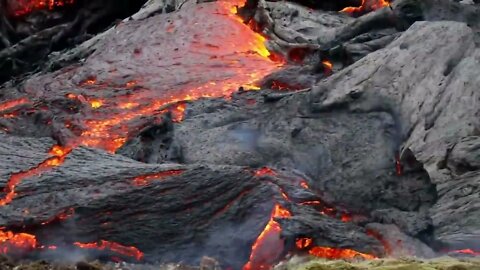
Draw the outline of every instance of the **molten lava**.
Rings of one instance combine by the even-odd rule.
[[[267,175],[274,176],[278,174],[272,169],[267,167],[264,167],[259,169],[254,172],[254,175],[258,177],[258,176],[262,176]]]
[[[475,251],[471,249],[462,249],[460,250],[454,250],[449,252],[452,253],[463,254],[475,256],[480,256],[480,251]]]
[[[102,240],[98,241],[100,242],[89,243],[85,243],[75,242],[74,245],[80,248],[84,249],[107,250],[124,256],[131,257],[132,257],[139,261],[143,259],[144,255],[140,250],[135,247],[131,246],[126,246],[113,242]]]
[[[185,170],[167,170],[169,171],[164,171],[152,174],[135,177],[133,180],[134,181],[134,185],[138,186],[142,186],[146,185],[152,181],[155,180],[160,180],[165,178],[168,177],[182,174]]]
[[[0,104],[0,112],[9,110],[13,108],[24,104],[28,104],[30,101],[26,98],[19,98],[21,99],[17,99],[8,101],[1,103]]]
[[[10,231],[5,231],[0,227],[0,254],[5,254],[13,250],[15,251],[20,250],[28,251],[34,249],[37,243],[35,236],[30,234],[22,233],[14,233]]]
[[[282,208],[279,204],[276,204],[273,209],[269,221],[262,232],[257,238],[252,247],[251,253],[248,262],[244,265],[243,270],[256,270],[269,269],[272,264],[276,262],[283,251],[284,247],[284,240],[280,238],[281,227],[275,220],[275,218],[288,218],[292,216],[287,209]]]
[[[170,53],[165,50],[165,58],[175,58],[175,54],[179,54],[178,58],[182,56],[185,62],[172,63],[180,66],[179,70],[187,69],[200,79],[191,79],[187,86],[184,82],[170,90],[144,89],[139,86],[142,81],[132,80],[121,87],[133,88],[133,92],[126,97],[114,96],[104,100],[85,98],[95,112],[82,122],[80,136],[72,139],[67,143],[72,147],[83,145],[103,149],[113,153],[124,144],[131,133],[139,129],[138,119],[157,115],[169,110],[172,112],[174,122],[179,122],[183,120],[183,113],[186,107],[185,102],[202,98],[227,97],[238,90],[239,86],[245,86],[248,90],[254,88],[256,82],[268,74],[281,67],[282,63],[274,62],[269,58],[270,54],[265,45],[265,38],[251,30],[236,14],[236,6],[243,4],[243,0],[235,1],[221,1],[210,4],[216,7],[208,16],[222,24],[223,28],[212,23],[211,30],[217,34],[213,38],[205,33],[201,35],[194,32],[193,35],[198,36],[187,46],[184,52],[178,52],[174,50]],[[223,75],[210,81],[201,79],[206,70],[195,68],[196,63],[201,64],[207,62],[214,67],[221,67],[229,72],[227,76]],[[95,76],[89,76],[78,85],[100,92],[109,89],[110,82],[99,81]],[[173,41],[165,40],[166,44],[175,42],[175,35],[166,36]],[[189,59],[188,54],[192,52],[197,53],[192,57],[199,57]],[[199,9],[199,12],[207,12],[206,9]],[[224,31],[225,26],[230,30]],[[188,31],[200,31],[188,29]]]
[[[33,176],[39,175],[44,172],[49,170],[54,167],[58,166],[63,163],[70,150],[59,146],[53,146],[49,153],[54,156],[48,158],[39,164],[35,167],[28,170],[12,174],[7,182],[4,192],[6,193],[5,197],[0,199],[0,206],[4,206],[10,203],[16,195],[15,191],[15,187],[24,179]]]
[[[73,208],[68,208],[68,209],[60,213],[51,219],[41,223],[41,225],[47,225],[51,223],[58,222],[60,222],[68,219],[74,215],[75,213],[75,209]]]
[[[17,0],[15,1],[9,1],[14,3],[14,5],[9,7],[11,12],[15,16],[21,16],[29,14],[33,11],[43,9],[47,9],[51,10],[55,8],[73,4],[76,1],[72,0]]]
[[[319,257],[329,259],[348,259],[361,258],[369,260],[377,258],[377,257],[369,254],[361,253],[351,249],[342,249],[326,247],[313,247],[308,251],[310,255],[317,257]]]
[[[265,46],[265,38],[245,25],[236,14],[236,7],[244,4],[245,0],[226,0],[208,4],[210,8],[200,8],[198,12],[212,12],[201,16],[212,19],[209,30],[202,30],[197,33],[199,27],[188,28],[195,36],[190,44],[186,44],[185,51],[177,52],[186,62],[182,67],[193,73],[188,82],[177,83],[174,89],[143,89],[141,79],[129,81],[120,86],[100,81],[94,76],[90,76],[76,85],[81,90],[98,90],[94,96],[83,92],[67,94],[64,98],[79,101],[79,113],[75,116],[84,118],[65,119],[64,126],[78,137],[67,138],[65,147],[54,145],[49,152],[51,156],[36,166],[27,170],[12,174],[4,188],[5,196],[0,199],[0,207],[8,204],[16,197],[15,187],[25,179],[42,174],[62,164],[70,152],[78,146],[87,146],[103,149],[113,153],[125,143],[131,133],[137,133],[144,123],[141,119],[157,116],[170,109],[174,121],[179,122],[183,120],[186,102],[202,98],[221,97],[229,97],[242,86],[252,89],[260,79],[280,68],[283,64],[271,60],[271,55]],[[262,243],[273,237],[283,246],[283,242],[279,237],[280,226],[272,218],[290,216],[289,212],[276,205],[269,222],[252,249],[251,261],[248,269],[261,269],[254,266],[271,262],[261,258],[269,248]],[[0,252],[9,252],[13,249],[28,249],[37,248],[36,236],[24,233],[14,233],[0,229]],[[17,2],[16,6],[10,7],[16,16],[22,16],[39,9],[50,9],[74,3],[74,0],[24,0]],[[102,240],[97,243],[74,243],[77,247],[89,249],[106,250],[141,260],[144,254],[135,247],[124,246],[117,243]],[[134,184],[144,185],[153,180],[180,174],[183,170],[175,170],[134,178]],[[0,103],[0,112],[5,112],[7,116],[16,116],[7,111],[13,108],[31,102],[26,98]],[[205,70],[194,66],[206,62],[213,68],[210,73],[215,75],[217,70],[228,70],[220,75],[204,78]],[[111,91],[112,87],[129,89],[130,93],[124,96],[117,96]],[[55,220],[61,221],[74,214],[69,210],[57,216]],[[167,52],[165,58],[174,59],[175,49]],[[259,170],[259,174],[275,174],[274,170]],[[198,59],[191,59],[187,54],[193,51]],[[207,32],[215,33],[214,38],[206,34]],[[172,28],[167,32],[174,33],[176,28]],[[142,51],[136,50],[137,56]],[[177,38],[172,34],[172,40]],[[174,66],[177,62],[168,64]],[[175,77],[180,73],[174,72]],[[49,224],[52,220],[43,223]],[[283,249],[279,248],[276,253]]]
[[[344,8],[344,9],[340,11],[343,12],[347,13],[351,15],[363,14],[372,11],[385,7],[390,5],[390,0],[362,0],[362,3],[360,7],[350,7]]]
[[[300,250],[308,250],[308,253],[313,256],[318,257],[329,259],[351,259],[360,257],[364,259],[375,259],[376,257],[372,255],[368,254],[361,253],[354,250],[348,249],[341,249],[337,248],[325,247],[312,246],[314,240],[310,238],[298,238],[296,241],[296,247]]]
[[[333,74],[333,63],[328,60],[323,60],[322,63],[325,76],[331,76],[329,75]]]

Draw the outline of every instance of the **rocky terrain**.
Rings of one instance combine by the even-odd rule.
[[[0,88],[0,187],[5,187],[0,196],[0,252],[16,258],[76,261],[91,260],[200,265],[203,255],[217,259],[223,269],[266,270],[290,254],[310,255],[330,259],[340,259],[415,256],[429,258],[445,255],[480,256],[480,43],[480,5],[448,0],[405,0],[364,2],[360,9],[347,8],[351,3],[322,4],[311,1],[148,1],[139,12],[74,48],[50,54],[37,71],[8,81]],[[321,266],[276,266],[283,269],[478,269],[476,260],[465,262],[431,263],[403,262],[332,266],[328,263]]]

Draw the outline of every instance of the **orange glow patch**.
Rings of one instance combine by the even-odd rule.
[[[143,259],[144,255],[140,250],[135,247],[131,246],[124,246],[120,244],[113,242],[102,240],[98,241],[100,242],[89,243],[85,243],[75,242],[74,245],[80,248],[85,249],[108,250],[115,253],[125,256],[130,257],[132,257],[139,261]]]
[[[322,64],[324,68],[324,74],[327,76],[331,75],[333,72],[333,63],[328,60],[324,60],[323,59]]]
[[[258,177],[259,176],[269,175],[274,176],[278,174],[272,169],[267,167],[264,167],[259,169],[254,172],[254,175]]]
[[[475,251],[471,249],[463,249],[459,250],[454,250],[449,252],[451,253],[464,254],[476,256],[480,256],[480,251]]]
[[[362,0],[362,3],[360,7],[347,7],[340,11],[353,15],[354,14],[363,13],[376,10],[390,5],[388,0]]]
[[[92,108],[95,109],[99,108],[103,105],[103,101],[96,99],[91,99],[89,102]]]
[[[132,88],[136,86],[137,85],[137,81],[133,80],[126,83],[126,85],[127,88]]]
[[[49,153],[55,156],[48,158],[44,161],[35,167],[28,170],[17,173],[11,175],[4,190],[6,194],[4,198],[0,199],[0,206],[4,206],[10,203],[17,194],[15,192],[15,187],[24,179],[33,176],[39,175],[44,172],[49,170],[54,167],[58,166],[63,163],[67,155],[70,151],[70,149],[59,147],[61,146],[53,146]]]
[[[300,183],[300,186],[304,188],[305,189],[309,189],[309,187],[308,183],[304,180],[303,179]]]
[[[0,228],[0,254],[5,254],[13,249],[18,250],[31,250],[35,248],[37,244],[36,238],[34,235],[23,233],[14,233],[10,231],[5,231]]]
[[[21,105],[30,103],[30,101],[26,98],[19,98],[21,99],[17,99],[8,101],[1,103],[0,104],[0,111],[4,111],[9,110],[13,108]]]
[[[298,238],[296,241],[296,247],[299,249],[304,249],[310,247],[313,242],[314,241],[310,238]]]
[[[172,114],[172,121],[177,123],[183,121],[184,117],[184,113],[187,105],[184,103],[180,103],[172,108],[171,110]]]
[[[47,9],[51,10],[55,8],[73,4],[75,0],[16,0],[14,5],[11,9],[14,16],[21,16],[26,15],[36,10]]]
[[[309,250],[309,254],[313,256],[322,258],[331,259],[352,259],[360,257],[369,260],[377,258],[377,257],[369,254],[361,253],[351,249],[341,249],[326,247],[314,247]]]
[[[167,177],[174,176],[182,174],[185,170],[167,170],[169,171],[164,171],[152,174],[135,177],[133,180],[135,186],[142,186],[146,185],[154,180],[161,180]]]
[[[252,247],[251,253],[248,262],[243,266],[243,270],[253,270],[270,269],[271,265],[276,262],[283,251],[284,247],[284,241],[280,237],[281,227],[275,220],[275,218],[287,218],[291,217],[290,212],[282,207],[278,204],[276,204],[272,211],[270,219],[264,229],[258,237]]]

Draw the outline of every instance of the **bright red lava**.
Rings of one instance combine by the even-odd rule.
[[[54,146],[49,152],[54,156],[48,158],[44,161],[35,167],[28,170],[12,174],[7,182],[4,192],[6,193],[5,197],[0,199],[0,206],[4,206],[10,203],[16,195],[15,191],[15,187],[24,179],[33,176],[37,176],[44,172],[49,170],[54,167],[61,165],[64,161],[67,155],[71,151],[68,149],[66,149],[59,146]]]
[[[10,3],[14,3],[10,6],[10,10],[14,16],[21,16],[26,15],[36,10],[45,9],[49,9],[51,10],[55,8],[73,4],[76,1],[72,0],[17,0],[15,1],[10,1]]]
[[[252,247],[251,253],[248,262],[243,266],[243,270],[256,270],[269,269],[279,258],[284,248],[284,240],[280,238],[281,227],[275,220],[275,218],[288,218],[292,216],[289,211],[278,204],[276,204],[273,209],[269,220],[263,231],[260,233]]]
[[[135,120],[163,113],[167,110],[171,111],[174,122],[179,122],[183,120],[186,102],[200,98],[223,97],[228,97],[238,90],[239,86],[243,86],[247,89],[259,89],[254,83],[260,79],[281,67],[283,63],[275,62],[270,59],[271,55],[265,46],[265,38],[251,29],[236,15],[236,7],[244,4],[245,0],[226,0],[208,4],[215,5],[215,9],[202,9],[206,10],[214,10],[215,14],[208,14],[208,16],[220,21],[230,30],[224,32],[223,28],[210,30],[220,32],[215,41],[207,37],[192,44],[190,50],[206,52],[213,55],[208,59],[221,59],[225,62],[213,62],[212,65],[223,65],[232,70],[227,77],[216,78],[212,81],[194,80],[195,83],[183,90],[158,96],[156,89],[135,92],[126,98],[113,97],[108,99],[87,96],[80,94],[67,94],[67,98],[89,105],[85,113],[89,118],[82,120],[82,130],[79,136],[68,141],[65,147],[54,145],[50,151],[51,156],[33,168],[12,174],[8,180],[4,190],[6,195],[0,199],[0,206],[4,206],[10,203],[16,196],[15,187],[23,180],[33,176],[37,176],[62,164],[70,152],[77,147],[82,146],[99,148],[113,153],[125,143],[131,131],[137,129],[130,123]],[[5,253],[14,249],[24,249],[45,248],[38,245],[34,235],[23,233],[14,233],[0,228],[0,252]],[[10,7],[13,15],[22,16],[39,9],[50,9],[74,3],[74,0],[22,0],[15,2],[15,6]],[[75,243],[76,246],[89,249],[108,250],[127,256],[134,257],[139,260],[143,257],[143,253],[136,248],[102,240],[97,243]],[[134,179],[135,184],[143,185],[152,180],[179,174],[183,171],[179,170],[138,177]],[[0,103],[0,112],[9,110],[13,108],[31,102],[26,98]],[[104,88],[105,84],[97,81],[96,77],[89,77],[79,85],[85,88]],[[136,80],[132,80],[126,83],[125,88],[135,90],[140,83]],[[68,211],[59,215],[54,219],[60,221],[72,216],[73,212]],[[67,120],[64,125],[68,128],[72,126],[71,121]],[[10,112],[4,117],[15,117]],[[44,221],[44,225],[54,221]],[[211,23],[212,27],[220,23]],[[174,27],[167,32],[174,32]],[[49,246],[50,250],[55,246]],[[204,48],[201,43],[205,42]]]
[[[5,254],[11,251],[23,250],[27,251],[32,250],[36,247],[37,242],[35,236],[30,234],[24,233],[14,233],[10,231],[6,231],[0,228],[0,254]]]
[[[16,99],[0,103],[0,112],[12,109],[13,108],[24,104],[28,104],[30,101],[26,98],[18,98],[20,99]]]
[[[343,12],[348,13],[352,15],[365,13],[379,9],[390,5],[389,0],[362,0],[362,3],[360,7],[347,7],[340,11]]]
[[[74,245],[80,248],[85,249],[106,250],[110,250],[110,251],[124,256],[131,257],[132,257],[139,261],[143,259],[144,255],[140,250],[135,247],[131,246],[126,246],[113,242],[102,240],[98,241],[100,242],[86,243],[75,242]]]
[[[138,176],[133,179],[134,185],[139,186],[143,186],[155,180],[161,180],[167,177],[183,174],[184,170],[167,170],[169,171],[164,171],[147,175]]]
[[[457,250],[449,251],[449,253],[465,254],[467,255],[480,256],[480,251],[475,251],[471,249],[460,249],[462,250]]]
[[[267,175],[274,176],[278,174],[272,169],[268,167],[264,167],[262,168],[261,168],[255,171],[254,174],[256,176],[262,176]]]
[[[374,259],[378,257],[369,254],[361,253],[351,249],[346,249],[326,247],[313,246],[313,239],[309,238],[298,238],[296,241],[296,247],[300,250],[308,250],[308,253],[313,256],[328,259],[352,259],[357,258],[370,259]]]

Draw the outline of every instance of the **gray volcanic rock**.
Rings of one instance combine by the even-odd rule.
[[[469,204],[461,203],[462,197],[452,195],[448,196],[447,190],[457,190],[462,182],[475,188],[480,181],[475,172],[464,175],[458,175],[447,166],[449,153],[454,145],[464,141],[466,137],[479,135],[480,126],[478,119],[480,106],[478,106],[480,80],[478,73],[480,66],[480,50],[475,47],[472,30],[464,24],[452,22],[422,22],[415,24],[402,36],[384,49],[371,54],[318,85],[312,93],[312,109],[324,111],[340,107],[355,112],[387,111],[393,115],[399,128],[397,135],[403,140],[402,149],[411,151],[417,160],[423,164],[433,183],[436,184],[439,197],[435,207],[431,209],[436,238],[449,244],[464,242],[478,242],[480,225],[477,218],[480,201],[476,194],[464,199]],[[460,211],[463,218],[451,219],[452,214]],[[453,205],[458,205],[463,207],[454,210]],[[450,209],[445,209],[447,205],[452,205]]]
[[[0,132],[0,185],[4,186],[10,174],[28,169],[35,166],[47,158],[49,149],[53,143],[53,140],[49,138],[41,138],[35,139],[10,136]]]
[[[398,0],[394,6],[354,19],[343,14],[315,11],[291,3],[262,1],[256,19],[267,24],[264,30],[272,38],[271,47],[287,53],[308,51],[315,59],[302,66],[290,66],[264,79],[266,87],[282,78],[298,87],[297,92],[247,91],[239,84],[248,85],[280,67],[262,54],[262,45],[242,43],[245,36],[256,42],[264,40],[238,21],[227,7],[204,1],[152,1],[136,15],[83,45],[75,52],[59,57],[66,63],[77,57],[87,57],[81,62],[50,73],[35,74],[19,85],[9,85],[0,91],[2,100],[27,96],[31,102],[8,117],[2,117],[0,124],[10,135],[0,133],[0,185],[15,173],[37,166],[49,156],[48,151],[55,143],[73,148],[64,162],[40,173],[27,174],[15,187],[16,197],[0,211],[0,228],[35,234],[40,245],[58,245],[60,251],[78,252],[73,242],[111,241],[135,246],[144,252],[146,261],[199,263],[203,255],[218,258],[223,266],[239,269],[248,260],[252,246],[267,224],[276,221],[281,229],[276,237],[286,245],[270,247],[277,253],[298,252],[294,245],[298,238],[312,238],[314,245],[352,249],[380,256],[390,252],[383,242],[404,243],[395,250],[396,255],[408,255],[434,256],[433,252],[420,238],[455,248],[477,248],[480,238],[479,92],[480,51],[475,44],[476,18],[467,18],[474,29],[461,22],[418,22],[402,33],[417,17],[417,10],[407,12],[411,2],[424,17],[434,0],[421,5],[415,0]],[[320,60],[331,55],[337,45],[344,47],[354,61],[347,61],[328,78]],[[429,20],[452,19],[454,8],[448,8]],[[109,258],[110,253],[98,250],[87,253],[95,258]],[[378,27],[371,26],[392,16],[402,19]],[[282,206],[289,215],[277,216],[271,211]],[[40,256],[59,256],[53,251],[39,250]],[[175,118],[175,109],[184,113],[184,118]],[[227,99],[220,98],[240,89]],[[381,235],[379,240],[369,229]]]
[[[410,257],[431,258],[435,256],[435,252],[429,247],[424,243],[419,240],[406,235],[395,225],[388,225],[376,223],[371,223],[366,226],[367,229],[373,231],[380,236],[386,247],[389,251],[389,255],[396,258],[405,257]]]

